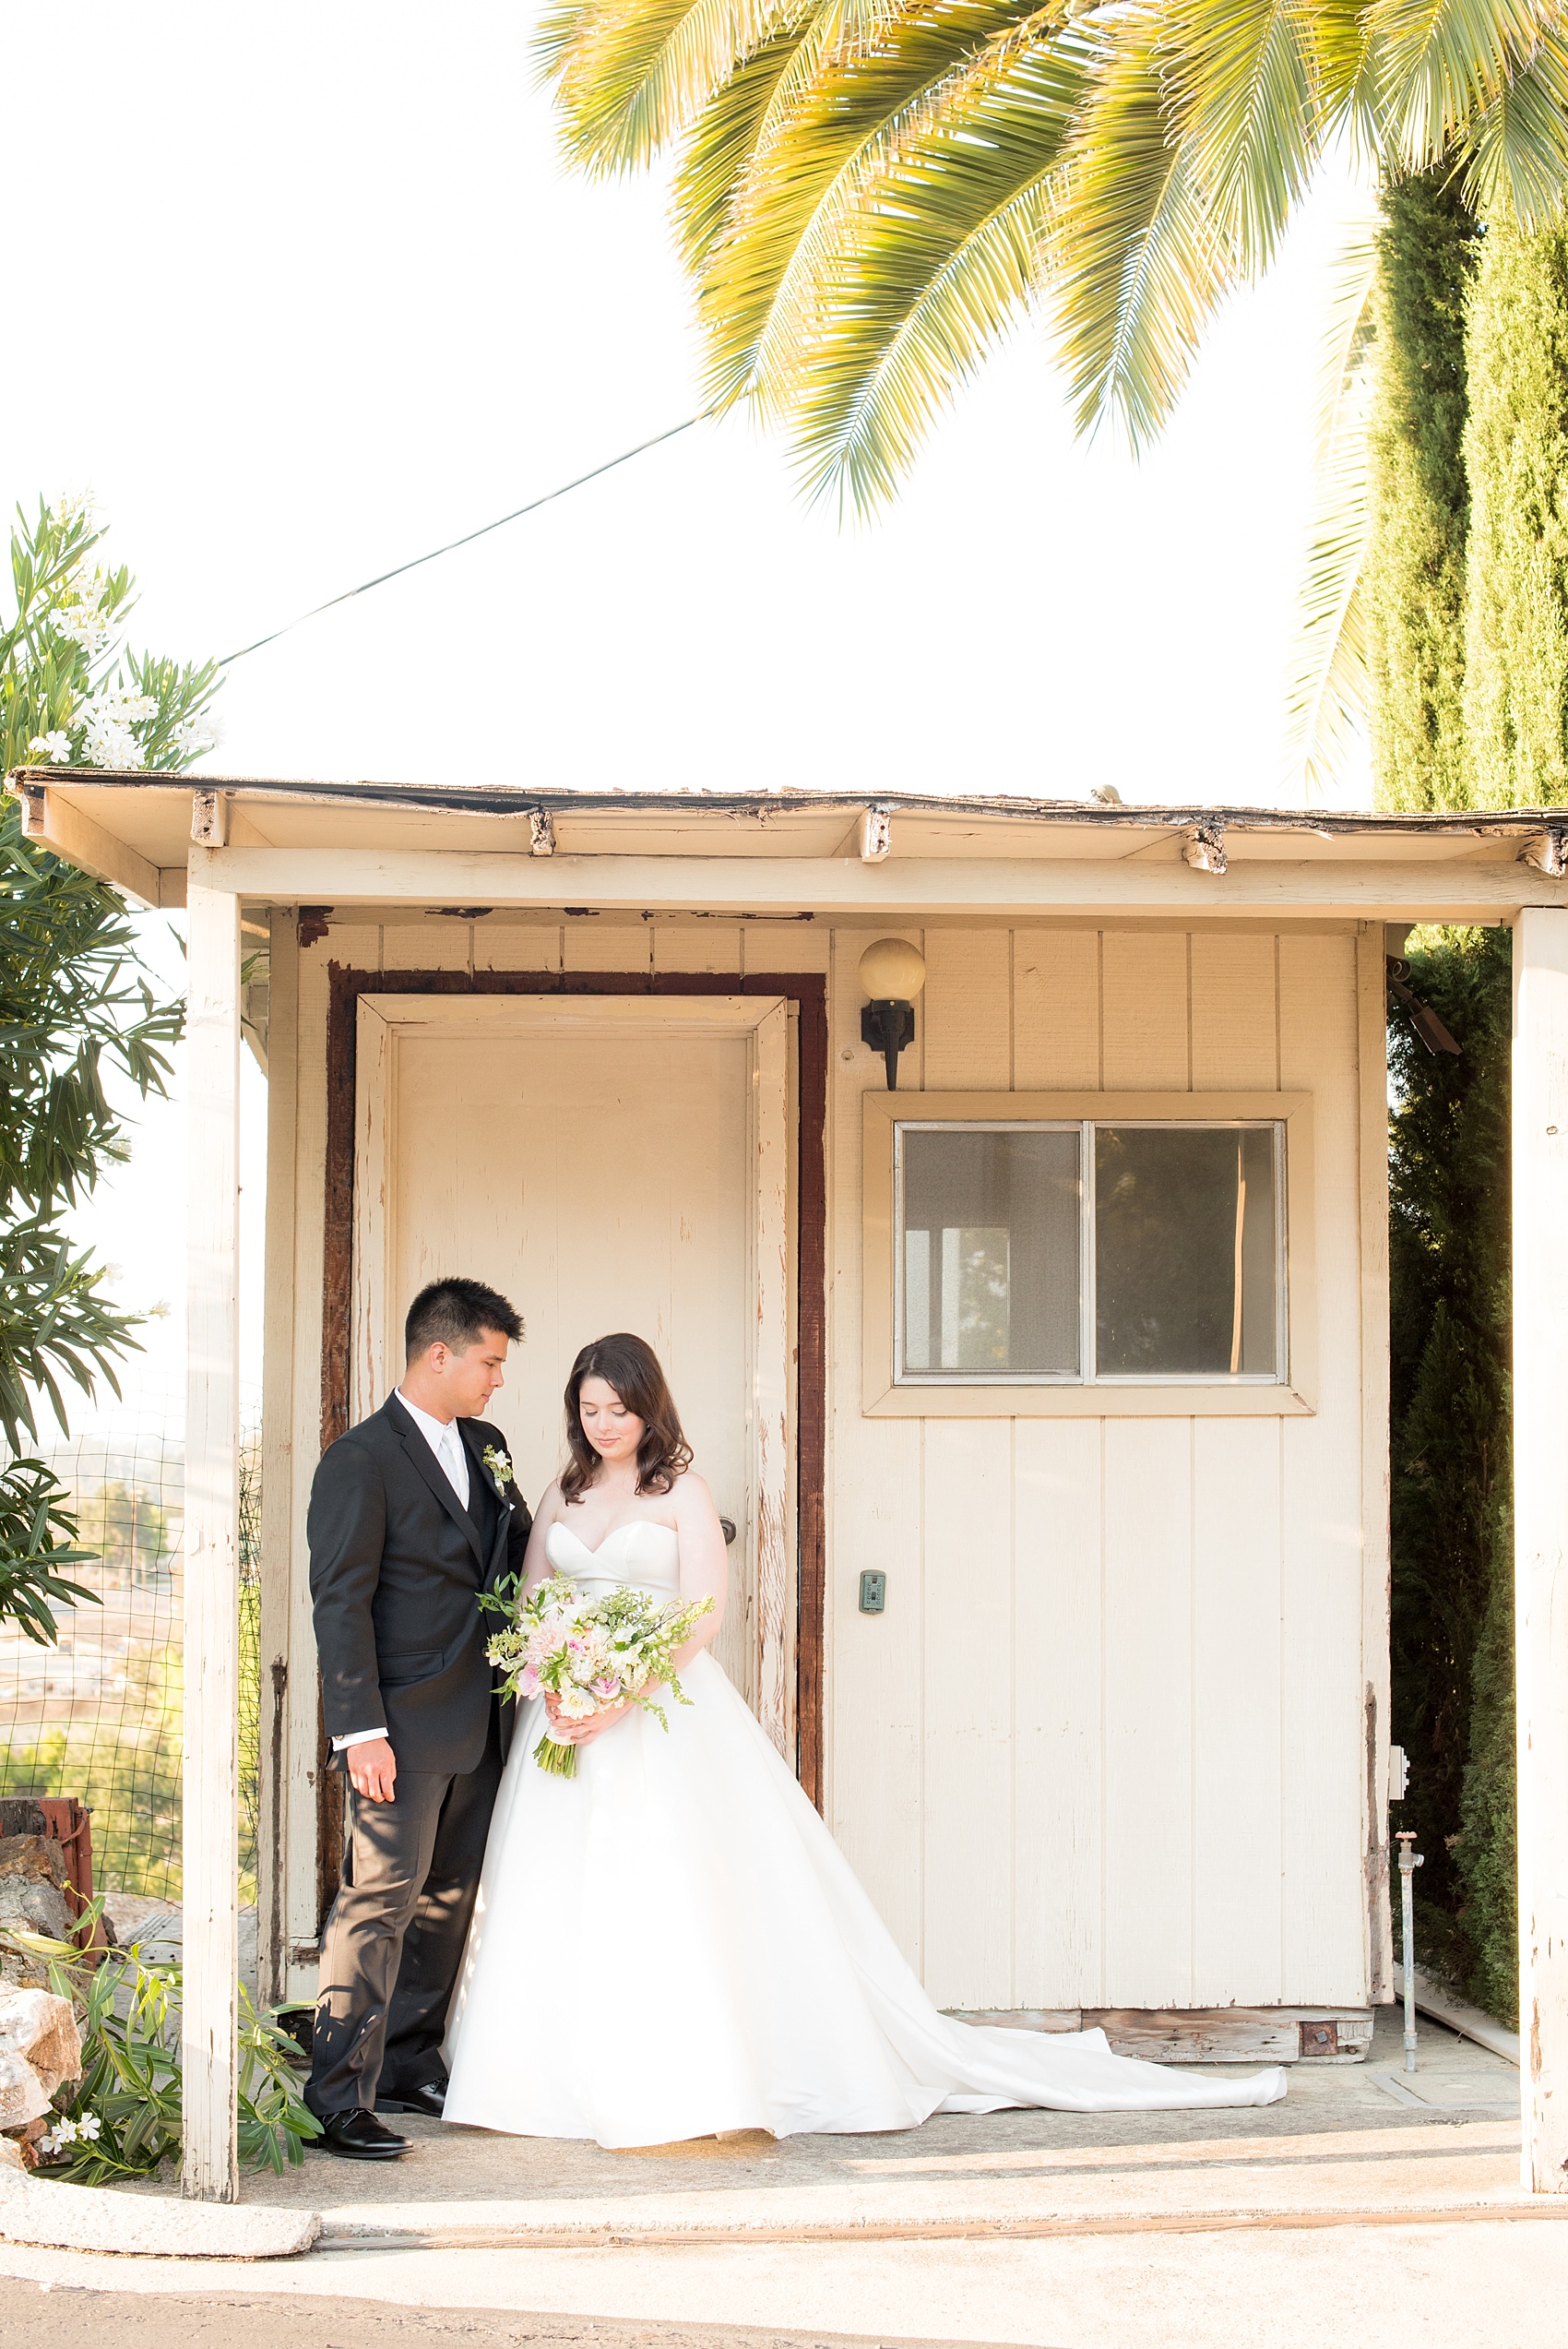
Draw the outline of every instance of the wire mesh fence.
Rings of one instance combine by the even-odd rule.
[[[96,1887],[178,1903],[181,1892],[182,1625],[184,1544],[184,1398],[145,1387],[107,1406],[88,1431],[41,1449],[74,1496],[83,1547],[97,1552],[96,1562],[71,1572],[99,1601],[60,1610],[58,1645],[40,1648],[8,1625],[0,1627],[0,1795],[74,1795],[90,1808]],[[240,1552],[240,1676],[241,1900],[254,1902],[258,1809],[260,1448],[254,1411],[247,1413],[241,1461]]]

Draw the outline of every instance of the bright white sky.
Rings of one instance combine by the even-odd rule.
[[[1312,207],[1269,283],[1222,317],[1166,440],[1138,466],[1111,446],[1075,444],[1042,333],[1026,329],[962,399],[891,514],[871,529],[846,528],[793,496],[787,461],[739,420],[698,429],[481,543],[393,584],[238,664],[220,701],[222,772],[596,787],[769,781],[1073,795],[1111,781],[1130,800],[1283,801],[1284,686],[1309,504],[1318,351],[1332,259],[1354,199],[1337,185]],[[315,0],[237,12],[200,0],[80,0],[71,15],[67,102],[56,11],[12,11],[6,32],[9,85],[39,121],[68,102],[69,148],[11,175],[10,249],[29,257],[30,321],[0,384],[5,487],[13,502],[89,486],[141,587],[137,639],[184,658],[228,652],[330,594],[508,510],[700,408],[695,346],[656,181],[592,185],[564,173],[529,58],[533,11],[484,0]],[[179,1371],[181,1117],[170,1108],[144,1123],[132,1168],[95,1209],[94,1227],[132,1303],[173,1305],[148,1366]]]

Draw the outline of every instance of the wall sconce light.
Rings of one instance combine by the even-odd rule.
[[[861,1008],[861,1041],[884,1054],[888,1091],[896,1091],[898,1054],[915,1039],[913,999],[922,990],[926,975],[923,957],[915,947],[901,939],[885,938],[869,947],[860,959],[859,974],[862,987],[872,1000]]]
[[[1385,953],[1385,972],[1388,990],[1401,1005],[1417,1037],[1429,1054],[1462,1056],[1462,1047],[1435,1012],[1416,996],[1409,984],[1410,964],[1402,957]]]

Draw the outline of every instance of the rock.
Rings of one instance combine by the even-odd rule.
[[[64,2080],[80,2078],[81,2041],[70,2001],[44,1991],[30,1989],[0,1994],[0,2053],[15,2053],[24,2057],[44,2081],[51,2097]]]
[[[0,1879],[12,1878],[46,1881],[63,1889],[67,1882],[62,1848],[57,1841],[42,1833],[17,1833],[0,1834]]]
[[[81,2043],[71,2004],[39,1987],[0,1990],[0,2130],[17,2128],[42,2116],[63,2080],[79,2078]]]
[[[52,2092],[45,2089],[41,2079],[23,2057],[13,2053],[0,2052],[0,2128],[10,2129],[40,2116],[50,2107]],[[27,1997],[47,1995],[36,1992],[21,1992],[15,1995]]]
[[[0,1991],[10,1988],[48,1988],[50,1985],[49,1968],[46,1961],[0,1943]]]
[[[0,2166],[7,2166],[24,2172],[28,2167],[23,2150],[23,2140],[9,2135],[0,2135]]]
[[[0,1929],[10,1928],[62,1939],[68,1938],[74,1919],[65,1890],[66,1879],[63,1852],[58,1842],[39,1833],[0,1835]]]

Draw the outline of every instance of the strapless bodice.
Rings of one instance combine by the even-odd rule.
[[[552,1569],[569,1577],[584,1597],[596,1598],[624,1584],[643,1589],[664,1600],[679,1596],[679,1544],[675,1530],[644,1520],[631,1520],[613,1529],[595,1550],[589,1550],[571,1528],[558,1520],[548,1529],[545,1550]]]

